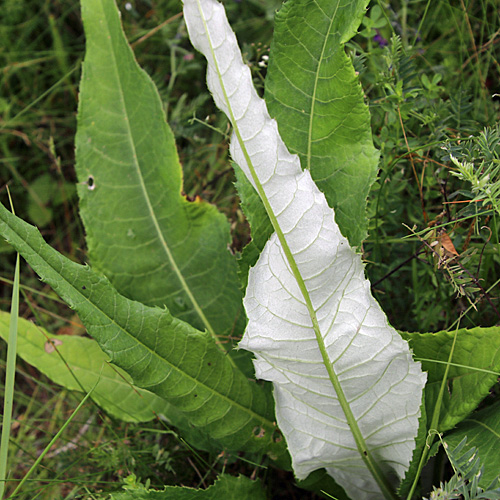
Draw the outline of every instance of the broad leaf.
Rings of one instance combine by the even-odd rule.
[[[371,295],[361,259],[340,232],[324,196],[314,183],[308,170],[302,171],[298,157],[289,153],[278,134],[276,122],[269,117],[264,101],[260,99],[252,85],[250,70],[244,64],[234,35],[227,21],[222,5],[213,0],[184,0],[184,14],[193,45],[206,56],[208,63],[207,81],[216,103],[229,117],[234,128],[231,146],[232,156],[259,194],[275,232],[265,247],[256,266],[251,269],[244,302],[249,322],[240,346],[255,353],[256,376],[273,382],[278,424],[287,440],[296,476],[300,479],[324,466],[353,499],[396,498],[387,477],[394,473],[402,477],[410,461],[417,431],[422,389],[426,381],[419,364],[413,361],[408,345],[388,323],[384,314]]]
[[[125,488],[129,491],[111,494],[111,500],[222,500],[264,500],[266,496],[259,481],[253,481],[244,476],[234,477],[227,475],[222,475],[217,478],[215,483],[206,489],[198,489],[174,486],[166,486],[164,490],[156,491],[139,486]]]
[[[181,411],[189,424],[199,428],[215,443],[230,450],[268,452],[277,458],[284,454],[284,442],[274,437],[273,404],[266,391],[246,378],[217,346],[210,334],[199,332],[188,324],[174,317],[165,309],[149,307],[119,295],[105,277],[93,271],[90,267],[77,264],[64,257],[45,243],[38,231],[9,212],[0,203],[0,232],[19,252],[44,281],[50,285],[71,308],[75,309],[89,333],[109,356],[112,362],[129,373],[135,385],[158,395]]]
[[[451,433],[445,436],[444,440],[452,449],[458,445],[464,437],[467,437],[467,442],[466,449],[473,447],[478,448],[478,454],[484,466],[484,471],[479,483],[481,487],[486,488],[492,483],[495,478],[499,477],[500,465],[500,405],[498,402],[490,406],[473,414],[469,418],[465,420]]]
[[[426,387],[425,396],[428,421],[431,421],[437,398],[455,335],[457,335],[452,362],[449,370],[447,382],[447,389],[444,393],[438,431],[443,432],[451,429],[470,414],[488,394],[491,388],[497,381],[500,370],[500,327],[461,329],[456,332],[418,333],[401,333],[408,340],[416,358],[421,360],[423,368],[428,372],[428,381]]]
[[[235,262],[227,248],[231,240],[228,222],[216,208],[200,199],[190,202],[182,195],[182,174],[172,133],[166,122],[160,98],[152,80],[138,65],[122,31],[118,12],[113,0],[82,0],[82,14],[86,38],[86,52],[80,87],[76,148],[77,172],[79,179],[80,214],[84,223],[91,264],[106,275],[121,294],[149,305],[166,306],[173,315],[188,322],[199,329],[207,329],[213,336],[228,335],[233,332],[242,333],[244,320]]]
[[[335,209],[337,224],[352,246],[359,246],[367,235],[366,199],[371,185],[375,180],[378,162],[378,154],[373,145],[368,107],[364,102],[364,95],[351,62],[344,49],[344,44],[355,34],[365,10],[368,0],[295,0],[285,2],[276,15],[274,33],[265,87],[265,96],[270,115],[277,120],[280,134],[290,151],[299,155],[302,167],[309,170],[318,187],[325,195],[329,205]]]

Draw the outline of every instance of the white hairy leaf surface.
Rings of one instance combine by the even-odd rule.
[[[377,499],[388,495],[378,474],[403,476],[409,464],[417,433],[422,391],[426,378],[417,362],[413,361],[408,345],[388,323],[385,315],[371,294],[361,258],[342,235],[334,219],[334,213],[313,181],[308,171],[302,171],[298,157],[289,153],[278,133],[276,122],[269,117],[264,100],[259,98],[252,84],[250,70],[243,62],[235,36],[228,23],[222,5],[213,0],[184,0],[184,15],[193,45],[205,55],[208,61],[207,81],[216,103],[229,117],[234,127],[230,153],[259,193],[275,229],[255,267],[251,269],[244,302],[248,318],[248,326],[239,346],[255,353],[256,376],[273,382],[278,425],[286,437],[296,476],[301,479],[323,466],[354,500]]]

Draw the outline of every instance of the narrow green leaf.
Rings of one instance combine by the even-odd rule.
[[[140,422],[152,420],[155,416],[165,412],[168,406],[164,400],[147,391],[133,387],[130,377],[122,369],[108,365],[109,358],[92,339],[75,335],[59,335],[51,334],[27,320],[20,318],[18,328],[18,356],[47,376],[53,381],[69,390],[89,392],[96,385],[90,397],[111,416],[125,421]],[[8,326],[10,314],[0,311],[0,337],[8,341]]]
[[[352,246],[359,246],[367,235],[366,199],[371,185],[375,180],[378,162],[378,154],[373,145],[368,107],[364,102],[364,95],[351,62],[344,49],[344,44],[355,34],[369,0],[291,0],[284,3],[276,15],[273,41],[266,79],[265,96],[270,115],[277,120],[280,133],[290,152],[298,154],[301,160],[302,168],[309,169],[313,178],[331,206],[335,209],[336,221]]]
[[[480,479],[479,484],[482,488],[486,488],[492,483],[495,478],[499,477],[500,465],[500,404],[498,402],[486,408],[474,413],[460,424],[454,431],[444,437],[444,441],[453,449],[461,442],[464,437],[467,437],[466,449],[473,447],[477,447],[479,456],[484,467],[484,472]]]
[[[82,14],[86,37],[86,52],[80,89],[76,151],[80,212],[85,226],[91,264],[106,275],[121,294],[149,305],[167,306],[172,314],[201,330],[206,329],[214,336],[227,335],[235,331],[241,333],[244,323],[236,264],[227,247],[231,240],[228,222],[213,206],[198,199],[190,203],[182,194],[182,174],[172,133],[166,122],[160,98],[152,80],[138,65],[122,31],[118,11],[113,0],[82,0]]]
[[[486,396],[497,380],[500,372],[500,327],[461,329],[457,331],[457,338],[452,361],[448,376],[448,390],[444,391],[438,431],[444,432],[454,427],[471,413]],[[430,423],[455,333],[442,331],[435,333],[402,333],[403,338],[408,340],[416,358],[421,360],[423,368],[428,372],[428,381],[426,385],[425,394],[427,417]]]
[[[128,491],[124,492],[111,494],[111,500],[222,500],[265,500],[266,496],[262,487],[260,481],[253,481],[244,476],[234,477],[225,474],[219,476],[215,483],[206,489],[197,489],[184,487],[170,486],[161,491],[147,490],[142,487],[127,487]]]
[[[0,232],[23,256],[37,273],[77,312],[88,331],[110,357],[111,361],[131,375],[135,385],[153,392],[181,410],[190,424],[201,429],[214,441],[230,450],[268,452],[276,458],[286,453],[284,441],[273,436],[275,429],[272,398],[256,384],[249,381],[230,362],[228,356],[221,352],[210,335],[198,331],[188,324],[174,317],[165,309],[149,307],[119,295],[105,277],[84,266],[72,262],[47,245],[37,230],[13,215],[0,204]]]

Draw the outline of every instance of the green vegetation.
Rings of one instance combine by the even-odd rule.
[[[494,480],[500,459],[493,449],[484,457],[479,444],[486,439],[478,429],[483,417],[464,419],[486,395],[480,410],[494,429],[498,394],[495,373],[476,380],[468,367],[498,367],[498,331],[479,330],[465,343],[456,328],[489,327],[499,323],[499,195],[500,191],[499,98],[498,18],[494,0],[479,2],[373,2],[355,38],[347,43],[347,52],[359,76],[371,114],[374,143],[381,153],[378,177],[370,192],[368,236],[362,249],[373,291],[393,326],[402,331],[428,332],[450,330],[437,336],[407,335],[430,376],[427,399],[441,390],[443,377],[451,391],[443,398],[447,420],[438,423],[441,432],[463,423],[449,438],[458,449],[449,455],[456,474],[442,465],[447,454],[439,452],[431,483],[450,495],[457,491],[472,491],[463,480],[480,470],[464,466],[459,444],[465,434],[477,448],[485,471],[481,485],[486,490]],[[160,418],[162,400],[151,402],[150,423],[137,423],[110,408],[93,392],[66,428],[65,424],[93,385],[77,374],[69,391],[53,384],[54,374],[19,360],[16,377],[7,494],[11,494],[42,451],[48,452],[15,498],[98,498],[101,492],[119,489],[124,483],[128,492],[166,485],[209,486],[220,473],[260,477],[266,485],[268,498],[298,498],[304,493],[295,486],[292,473],[275,472],[255,454],[240,461],[235,453],[220,453],[220,446],[184,427],[181,420]],[[0,106],[0,197],[5,204],[8,185],[17,215],[38,226],[48,244],[78,263],[100,258],[89,231],[85,240],[76,193],[89,187],[78,183],[74,168],[75,117],[84,41],[78,5],[69,1],[41,2],[5,0],[0,28],[4,43],[0,50],[2,64]],[[198,197],[217,206],[228,217],[232,232],[231,250],[238,254],[249,240],[249,231],[233,185],[235,179],[228,156],[228,120],[215,109],[204,82],[204,60],[189,43],[179,1],[120,3],[124,28],[138,62],[154,80],[175,139],[184,177],[183,190],[187,201]],[[256,85],[263,94],[274,15],[280,1],[224,2]],[[33,319],[48,333],[38,350],[57,348],[58,335],[80,336],[84,331],[78,318],[22,263],[20,317]],[[0,247],[0,309],[10,311],[16,253],[2,240]],[[190,318],[182,300],[174,297],[168,307],[181,319]],[[223,348],[234,346],[233,330],[241,327],[221,325]],[[127,298],[139,290],[128,282],[114,284]],[[225,357],[247,370],[247,358]],[[60,429],[63,433],[52,449],[45,448]],[[135,391],[118,373],[117,384]],[[87,213],[87,227],[100,220]],[[266,99],[278,91],[265,85]],[[427,418],[432,421],[432,404],[428,405]],[[188,442],[196,442],[203,451],[193,449]],[[470,498],[481,498],[476,488]],[[446,370],[452,352],[449,378]],[[133,498],[121,493],[115,498]],[[75,374],[77,367],[67,358]],[[439,485],[453,476],[447,486]],[[422,447],[426,436],[418,437]]]
[[[493,213],[491,200],[481,195],[465,178],[457,176],[458,170],[450,155],[473,162],[476,172],[494,193],[500,180],[498,169],[485,180],[487,168],[495,169],[499,153],[497,123],[499,115],[498,78],[498,51],[494,45],[499,22],[493,1],[468,7],[468,2],[428,2],[421,4],[402,2],[401,10],[382,9],[376,4],[363,22],[364,28],[349,46],[370,106],[375,144],[381,151],[380,175],[371,195],[371,229],[364,249],[368,272],[377,298],[389,315],[391,323],[401,330],[433,331],[452,327],[460,316],[462,326],[494,325],[499,322],[498,301],[498,213]]]

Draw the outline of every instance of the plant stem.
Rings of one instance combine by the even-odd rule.
[[[408,46],[408,42],[407,21],[408,9],[407,4],[408,0],[403,0],[401,6],[401,23],[402,39],[405,47]]]

